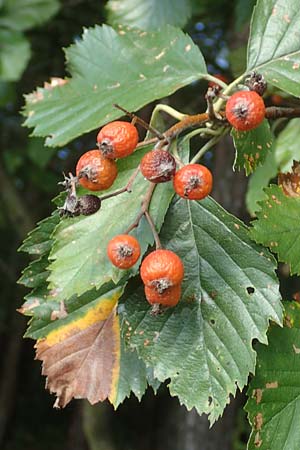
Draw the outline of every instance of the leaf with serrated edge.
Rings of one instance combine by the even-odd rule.
[[[30,232],[19,249],[19,251],[26,252],[33,255],[42,255],[50,251],[52,245],[52,241],[51,236],[60,219],[58,213],[55,211],[52,215],[43,220],[38,223],[35,229]]]
[[[43,375],[47,376],[47,386],[49,390],[57,395],[56,406],[63,407],[73,398],[86,398],[93,404],[108,398],[116,409],[132,391],[140,401],[148,384],[155,386],[155,381],[143,361],[139,359],[136,352],[126,349],[120,338],[119,319],[116,313],[116,304],[123,290],[123,286],[115,288],[108,288],[98,292],[94,290],[80,298],[69,300],[64,306],[64,316],[53,318],[44,316],[43,320],[36,320],[35,326],[31,326],[31,337],[37,338],[37,358],[43,361]],[[43,307],[49,306],[49,302]]]
[[[140,210],[142,199],[149,185],[148,181],[139,174],[134,183],[130,194],[124,193],[103,202],[100,210],[91,216],[67,219],[61,222],[54,233],[54,243],[50,257],[53,261],[49,267],[51,272],[49,277],[50,287],[56,300],[62,300],[73,295],[79,295],[94,287],[98,288],[112,279],[116,284],[122,277],[123,281],[137,272],[139,263],[127,271],[118,269],[112,265],[107,256],[106,251],[109,240],[115,236],[123,233],[135,220]],[[161,226],[168,207],[174,193],[171,182],[162,183],[156,187],[150,205],[150,213],[158,230]],[[138,164],[142,155],[151,148],[149,147],[136,152],[125,160],[120,160],[118,177],[110,191],[114,191],[121,187],[125,186],[130,176]],[[139,241],[141,248],[141,258],[149,244],[153,245],[153,236],[150,228],[144,216],[138,226],[132,233]]]
[[[247,446],[248,450],[254,450],[258,448],[262,450],[298,450],[300,446],[300,432],[299,428],[300,412],[300,304],[293,302],[285,302],[285,325],[283,330],[276,326],[271,327],[268,337],[269,343],[268,347],[259,344],[256,348],[257,354],[257,366],[256,373],[251,382],[248,392],[249,398],[245,408],[248,413],[249,419],[253,429]]]
[[[254,171],[258,165],[261,165],[265,160],[267,155],[272,148],[273,138],[268,121],[264,120],[262,124],[255,129],[245,132],[240,131],[233,129],[231,133],[233,137],[236,154],[234,165],[234,167],[240,169],[244,167],[247,175]]]
[[[300,38],[299,29],[300,15],[299,2],[294,0],[258,0],[252,18],[250,36],[248,44],[248,58],[247,71],[255,70],[262,74],[268,82],[289,93],[296,96],[300,96]]]
[[[280,324],[282,315],[278,282],[275,273],[275,262],[269,252],[253,243],[248,236],[247,230],[243,223],[229,214],[211,199],[208,198],[200,202],[177,200],[170,206],[161,234],[163,245],[177,253],[183,260],[185,271],[181,300],[178,305],[154,317],[149,312],[149,307],[141,290],[127,297],[123,306],[122,321],[122,332],[130,347],[135,348],[146,363],[153,367],[155,377],[162,381],[170,378],[170,393],[179,397],[180,402],[190,409],[194,406],[199,413],[208,413],[212,423],[221,415],[230,395],[235,393],[238,386],[241,390],[246,383],[250,372],[254,372],[256,355],[251,344],[254,339],[267,343],[266,333],[269,319]]]
[[[188,36],[178,29],[167,26],[161,31],[155,32],[127,31],[121,29],[118,33],[106,25],[85,30],[82,39],[66,50],[66,56],[72,77],[63,85],[49,88],[38,88],[36,92],[26,96],[26,105],[24,113],[27,117],[25,126],[34,127],[33,136],[48,136],[45,143],[50,146],[61,146],[78,136],[96,128],[121,116],[123,113],[112,107],[113,103],[118,103],[132,112],[150,102],[169,95],[184,86],[202,77],[206,72],[205,62],[199,49]]]
[[[153,30],[168,25],[172,25],[180,27],[184,26],[191,15],[191,5],[190,0],[109,0],[106,6],[108,13],[108,22],[114,26],[121,24],[145,30]]]
[[[257,214],[257,219],[252,222],[253,227],[250,230],[251,237],[257,242],[269,247],[272,251],[278,255],[279,261],[290,264],[291,274],[300,274],[300,249],[299,244],[300,228],[299,224],[300,206],[300,198],[295,198],[287,197],[283,192],[281,188],[275,185],[272,185],[264,190],[267,197],[267,200],[259,202],[260,210]]]

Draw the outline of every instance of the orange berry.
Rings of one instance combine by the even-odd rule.
[[[184,267],[180,257],[170,250],[160,249],[152,252],[146,256],[142,263],[140,270],[140,274],[143,281],[146,286],[154,288],[161,294],[170,287],[181,283],[184,275]]]
[[[177,284],[168,288],[162,292],[158,292],[156,288],[151,287],[147,286],[144,287],[146,299],[151,305],[158,304],[165,306],[173,307],[179,302],[181,295],[181,283]]]
[[[128,269],[132,267],[138,260],[140,256],[140,247],[139,243],[136,238],[132,236],[127,234],[118,235],[111,239],[107,247],[107,254],[112,264],[121,269]]]
[[[96,150],[91,150],[83,154],[80,158],[77,163],[76,170],[76,175],[79,179],[79,183],[84,187],[92,191],[98,191],[108,189],[112,185],[114,181],[117,176],[117,166],[115,161],[105,158],[99,150],[95,149]]]
[[[191,200],[200,200],[206,197],[210,193],[212,189],[213,179],[212,175],[209,169],[203,165],[197,164],[188,164],[177,171],[174,177],[173,182],[174,189],[177,194],[182,197]]]
[[[264,119],[265,115],[265,106],[264,102],[262,98],[259,94],[254,91],[240,91],[233,94],[229,99],[226,104],[226,108],[225,112],[228,122],[236,129],[240,131],[248,131],[257,127],[261,124]]]
[[[104,126],[99,132],[97,136],[97,144],[99,148],[105,157],[110,159],[121,158],[125,157],[131,154],[135,149],[139,139],[138,132],[136,128],[132,123],[123,121],[114,121]]]

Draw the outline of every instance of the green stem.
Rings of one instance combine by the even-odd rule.
[[[226,89],[228,86],[228,84],[227,84],[221,80],[209,74],[208,74],[203,77],[203,78],[207,80],[208,81],[210,81],[219,85],[224,89]]]
[[[159,104],[155,106],[153,113],[153,117],[155,117],[155,114],[158,113],[162,111],[166,113],[177,120],[180,121],[187,117],[187,114],[181,113],[175,109],[170,106],[162,104]]]

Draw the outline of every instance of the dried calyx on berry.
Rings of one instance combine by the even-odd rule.
[[[265,105],[263,100],[261,96],[254,91],[238,91],[231,96],[227,102],[225,110],[226,118],[231,125],[236,129],[240,131],[248,131],[253,129],[257,127],[261,124],[264,119],[265,115]]]
[[[176,169],[176,162],[174,158],[168,151],[160,149],[156,149],[158,150],[153,150],[145,154],[141,161],[140,165],[140,169],[143,176],[148,180],[154,183],[158,183],[167,182],[171,180],[175,173]]]
[[[212,189],[213,182],[213,178],[211,173],[209,169],[203,165],[197,164],[188,164],[176,172],[173,182],[174,189],[177,194],[183,198],[191,200],[200,200],[204,198],[209,195]]]
[[[121,269],[128,269],[132,267],[138,260],[141,252],[139,243],[136,238],[130,235],[126,234],[121,234],[123,235],[118,235],[109,241],[107,249],[107,254],[112,264]]]
[[[245,85],[252,91],[254,91],[261,96],[263,95],[266,90],[267,86],[267,84],[263,76],[255,71],[252,71],[246,78],[244,82]]]
[[[91,191],[98,191],[108,189],[114,182],[117,176],[118,171],[115,161],[109,159],[103,156],[101,152],[97,149],[93,149],[88,151],[81,156],[77,163],[76,168],[76,175],[78,179],[80,184],[85,188]]]
[[[138,132],[136,128],[132,123],[123,121],[114,121],[104,126],[99,132],[97,136],[97,145],[99,149],[105,157],[110,159],[123,158],[131,154],[135,149],[137,145],[139,137],[138,136]]]

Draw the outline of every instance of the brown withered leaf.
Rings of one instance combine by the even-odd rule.
[[[278,176],[278,184],[282,187],[283,191],[287,196],[292,197],[299,197],[300,195],[300,163],[295,161],[294,161],[292,169],[292,172],[284,173],[279,173]]]
[[[119,319],[116,313],[115,300],[106,302],[102,300],[95,304],[93,308],[74,320],[69,321],[49,333],[46,338],[38,340],[36,346],[36,358],[43,362],[42,374],[47,376],[46,386],[51,392],[56,394],[57,398],[54,407],[64,407],[74,398],[86,398],[92,404],[113,397],[117,380],[119,375],[120,357],[120,338]]]

